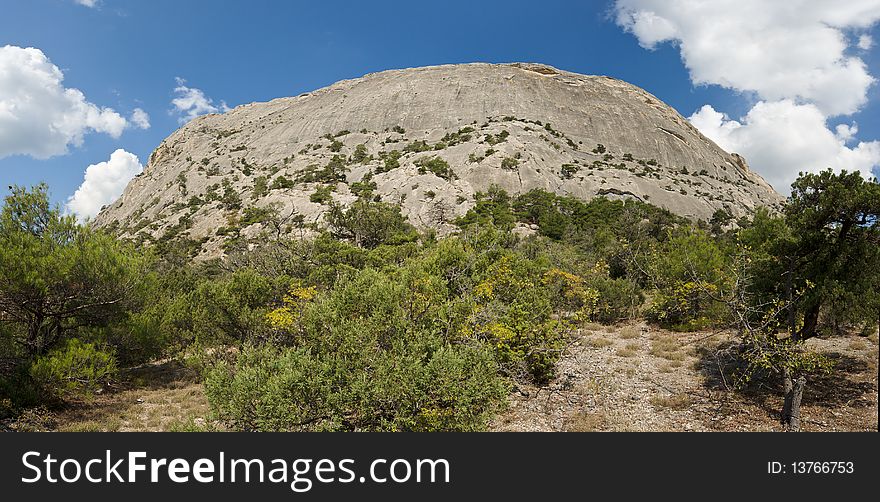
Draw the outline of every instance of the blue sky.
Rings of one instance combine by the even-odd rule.
[[[778,91],[779,84],[754,84],[749,74],[724,88],[711,80],[726,80],[726,75],[692,78],[692,74],[712,74],[704,62],[688,62],[682,47],[699,45],[701,33],[649,1],[546,1],[344,2],[156,0],[145,1],[99,0],[91,8],[74,0],[0,1],[0,46],[35,47],[63,73],[63,87],[82,91],[85,100],[99,108],[110,108],[130,123],[119,136],[86,129],[81,146],[68,144],[66,153],[39,160],[9,147],[0,162],[0,187],[48,182],[53,200],[62,205],[82,183],[85,167],[107,161],[118,148],[134,154],[144,164],[152,149],[181,124],[172,104],[180,77],[188,88],[201,90],[219,108],[221,100],[231,106],[301,93],[344,79],[379,70],[447,63],[534,61],[581,73],[611,75],[644,88],[689,117],[707,104],[712,108],[693,121],[724,147],[755,145],[748,131],[776,125],[761,123],[755,103],[794,99],[783,112],[778,107],[761,115],[788,113],[795,106],[815,102],[830,131],[838,124],[858,124],[858,133],[848,133],[840,150],[827,150],[830,159],[849,159],[860,141],[866,144],[857,158],[871,172],[880,156],[880,142],[874,151],[873,142],[880,137],[880,92],[877,85],[865,86],[865,100],[843,115],[830,109],[838,104],[823,90]],[[875,16],[876,1],[866,1],[866,7],[835,27],[848,42],[844,55],[862,60],[867,74],[880,76],[880,56],[870,40],[879,38]],[[767,166],[759,166],[746,154],[754,169],[774,173],[780,158],[752,154]],[[131,125],[131,114],[137,107],[149,114],[149,130]],[[13,92],[0,86],[0,114],[5,94]],[[0,145],[5,132],[0,117]],[[731,14],[719,11],[719,20]],[[751,123],[743,119],[752,111]],[[817,10],[819,23],[825,14]]]

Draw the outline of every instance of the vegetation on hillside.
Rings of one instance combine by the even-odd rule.
[[[394,205],[374,201],[366,178],[360,200],[344,208],[330,201],[325,224],[313,240],[277,238],[250,251],[231,244],[226,259],[194,264],[170,241],[146,251],[80,224],[49,205],[46,186],[13,187],[0,212],[0,419],[38,405],[58,406],[103,388],[119,370],[161,357],[182,358],[201,372],[214,417],[228,428],[240,430],[374,430],[423,431],[484,429],[512,389],[526,384],[545,385],[556,377],[556,364],[575,331],[586,322],[613,323],[642,316],[672,330],[735,329],[742,341],[730,350],[741,363],[733,381],[742,384],[761,379],[783,380],[786,398],[781,417],[788,427],[797,429],[800,394],[812,375],[831,367],[805,347],[805,339],[848,331],[873,332],[880,321],[880,185],[854,173],[801,175],[782,214],[760,210],[734,224],[723,211],[707,223],[693,223],[646,203],[598,198],[588,202],[536,190],[514,197],[495,187],[477,195],[474,207],[456,222],[461,231],[444,239],[414,230]],[[435,157],[426,157],[421,167],[441,176],[449,168]],[[335,180],[341,171],[333,162],[310,175]],[[538,234],[522,239],[510,231],[517,225],[530,225]],[[285,188],[277,179],[261,191]],[[276,216],[260,213],[247,219],[268,220]],[[385,165],[398,160],[389,153]]]

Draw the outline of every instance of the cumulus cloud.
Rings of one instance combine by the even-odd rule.
[[[120,196],[130,180],[144,170],[137,156],[122,149],[119,149],[112,153],[109,160],[88,166],[85,172],[84,181],[72,196],[67,201],[66,206],[67,212],[76,214],[80,221],[84,221],[97,215],[103,206],[111,203]]]
[[[829,168],[860,171],[864,177],[871,179],[873,167],[880,164],[880,141],[858,142],[854,147],[848,147],[846,142],[853,141],[858,126],[841,124],[836,127],[834,132],[828,127],[825,115],[813,104],[798,104],[790,100],[759,102],[739,121],[729,119],[708,104],[688,118],[699,130],[727,151],[740,153],[778,190],[786,192],[801,170],[813,172]]]
[[[813,103],[828,115],[854,113],[866,100],[868,88],[874,81],[862,59],[846,55],[848,40],[844,30],[865,29],[880,19],[880,3],[876,0],[853,0],[845,2],[829,2],[825,0],[794,0],[782,2],[768,2],[763,0],[617,0],[616,19],[619,25],[636,36],[643,47],[652,48],[663,42],[676,42],[694,83],[715,84],[742,91],[753,91],[766,100],[795,99]]]
[[[141,108],[135,108],[132,113],[131,118],[131,123],[137,127],[144,130],[148,129],[151,127],[149,115]]]
[[[77,4],[91,8],[96,7],[98,2],[98,0],[74,0]]]
[[[177,86],[174,90],[176,97],[171,101],[175,111],[178,115],[178,122],[185,123],[199,116],[207,114],[230,111],[230,109],[224,101],[221,101],[219,106],[215,105],[212,99],[206,96],[202,90],[196,88],[188,87],[184,78],[176,77]]]
[[[663,43],[672,43],[678,50],[694,84],[717,85],[754,96],[759,101],[743,118],[734,121],[707,105],[689,117],[696,127],[726,150],[741,154],[779,190],[785,192],[799,171],[828,168],[858,170],[869,176],[880,160],[878,141],[859,142],[851,147],[846,145],[856,140],[857,124],[841,124],[829,129],[829,118],[853,114],[866,104],[869,89],[875,82],[864,61],[847,52],[854,45],[864,51],[873,47],[873,40],[865,31],[880,20],[880,0],[854,0],[846,2],[829,2],[822,0],[795,0],[780,2],[757,0],[615,0],[615,22],[637,38],[641,46],[651,50]],[[852,33],[861,34],[853,41]]]
[[[80,146],[87,132],[101,132],[117,139],[128,125],[127,120],[110,108],[98,106],[88,101],[81,90],[63,87],[63,73],[38,49],[7,45],[0,48],[0,158],[20,154],[42,159],[66,153],[69,145]]]

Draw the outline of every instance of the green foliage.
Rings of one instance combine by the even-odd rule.
[[[516,158],[510,157],[506,157],[502,160],[501,167],[503,169],[510,170],[514,170],[519,166],[519,162]]]
[[[446,161],[439,157],[434,156],[432,157],[425,157],[415,161],[419,174],[424,174],[430,172],[439,177],[448,181],[456,179],[455,173],[454,172]]]
[[[561,174],[564,179],[572,179],[577,172],[579,171],[580,167],[575,164],[565,163],[567,164],[562,164],[561,169]]]
[[[269,340],[270,334],[265,318],[269,304],[281,298],[289,282],[288,277],[271,278],[260,274],[250,268],[241,268],[229,275],[218,279],[201,282],[178,307],[188,309],[190,313],[180,312],[174,315],[182,315],[182,321],[177,326],[186,328],[184,333],[190,338],[189,342],[197,342],[201,344],[215,345],[233,342],[253,342]]]
[[[404,148],[403,153],[416,153],[428,151],[432,151],[434,148],[425,141],[423,140],[417,140],[410,143]]]
[[[348,240],[359,247],[371,249],[383,244],[392,244],[414,239],[417,235],[415,230],[401,213],[398,206],[380,202],[373,202],[360,199],[347,208],[336,205],[332,206],[326,217],[331,232],[336,238]]]
[[[277,214],[277,210],[272,207],[263,207],[251,206],[244,209],[243,213],[239,222],[240,227],[245,227],[257,223],[264,223]]]
[[[651,275],[658,289],[652,306],[648,313],[648,318],[665,326],[684,331],[699,329],[712,326],[724,321],[727,311],[725,306],[718,301],[721,292],[729,289],[731,279],[725,270],[730,258],[708,234],[697,230],[685,230],[675,234],[661,246],[651,264]]]
[[[266,176],[259,176],[254,179],[254,184],[252,192],[251,199],[255,200],[263,197],[268,195],[269,191],[268,181]]]
[[[50,206],[45,185],[39,185],[30,191],[20,187],[13,187],[0,214],[0,318],[14,326],[15,342],[23,347],[28,357],[39,357],[61,343],[79,327],[105,325],[135,303],[147,262],[129,246],[108,235],[76,224],[73,216],[62,216],[59,210]]]
[[[491,185],[486,193],[478,192],[475,196],[477,204],[463,216],[456,220],[456,224],[462,228],[473,225],[480,225],[489,224],[503,228],[509,228],[515,223],[516,219],[511,210],[511,199],[507,192],[496,185]]]
[[[282,175],[275,178],[272,182],[270,186],[270,190],[287,189],[292,189],[295,185],[295,181],[291,180],[283,175]]]
[[[358,164],[364,164],[368,162],[372,159],[372,156],[367,153],[367,149],[365,144],[358,144],[355,149],[351,157],[351,162]]]
[[[372,180],[373,176],[372,172],[367,172],[360,181],[352,183],[350,187],[351,192],[360,198],[367,199],[371,197],[377,188],[376,182]]]
[[[451,147],[457,145],[457,144],[471,141],[472,135],[475,131],[474,127],[466,126],[453,133],[448,133],[441,139],[441,143]]]
[[[311,194],[309,198],[310,202],[322,204],[326,204],[332,202],[332,193],[335,187],[324,185],[320,185],[315,188],[315,191]]]
[[[338,294],[326,299],[309,314],[307,347],[277,349],[273,347],[246,348],[231,362],[221,362],[209,370],[206,377],[206,393],[218,417],[234,429],[264,431],[467,431],[484,429],[506,393],[506,385],[498,375],[491,355],[479,347],[445,345],[437,336],[388,328],[371,318],[371,309],[383,311],[363,302],[364,311],[349,303],[349,292],[344,287]],[[364,286],[369,299],[378,294],[393,294],[387,281],[376,283],[359,282],[356,297]],[[358,316],[351,320],[346,314]]]
[[[35,382],[43,388],[46,393],[56,398],[62,399],[92,394],[111,381],[117,370],[116,361],[112,354],[99,349],[93,344],[83,342],[75,338],[71,338],[63,345],[38,358],[30,368],[30,372]]]
[[[229,180],[224,179],[222,183],[223,189],[224,189],[223,194],[220,200],[226,209],[231,210],[237,210],[241,208],[242,201],[240,195],[236,189],[234,188]]]
[[[504,130],[497,134],[488,134],[484,137],[484,141],[488,144],[494,146],[501,143],[505,142],[509,136],[509,131]]]
[[[191,198],[191,211],[169,226],[153,246],[159,260],[103,233],[81,226],[49,205],[45,185],[30,191],[15,187],[0,213],[0,419],[50,397],[66,399],[97,390],[117,369],[175,353],[199,354],[205,369],[206,391],[217,417],[236,430],[482,430],[502,404],[511,382],[550,383],[571,331],[584,321],[610,323],[638,316],[646,293],[652,301],[647,318],[669,328],[687,330],[722,326],[735,317],[734,299],[745,303],[742,352],[748,364],[743,379],[769,371],[790,374],[828,370],[827,362],[806,349],[802,340],[818,332],[875,326],[880,305],[879,186],[850,173],[802,175],[782,216],[759,208],[751,219],[732,220],[730,212],[719,209],[708,224],[695,224],[646,203],[596,198],[588,202],[536,189],[514,197],[495,185],[475,196],[474,206],[457,221],[461,232],[445,238],[418,234],[396,206],[370,200],[377,188],[371,172],[349,187],[359,199],[347,207],[331,204],[325,216],[328,228],[310,239],[284,238],[294,227],[304,228],[302,217],[282,217],[272,208],[244,207],[230,180],[209,186],[204,199]],[[199,205],[218,200],[229,208],[224,261],[189,264],[200,243],[187,236]],[[370,161],[364,145],[356,147],[350,159],[336,154],[326,166],[311,166],[301,175],[315,183],[344,181],[350,163]],[[441,158],[423,156],[415,162],[420,171],[452,179],[452,170]],[[256,222],[274,236],[249,249],[238,230]],[[263,175],[255,180],[252,199],[295,183],[280,175],[272,183]],[[381,153],[382,170],[399,167],[403,152]],[[468,126],[443,138],[450,146],[476,132]],[[519,222],[537,233],[519,238],[508,231]],[[329,202],[332,186],[319,184],[318,201]],[[426,151],[427,143],[413,141],[411,151]]]
[[[382,173],[387,172],[400,167],[399,159],[402,157],[402,153],[397,150],[393,150],[390,152],[381,152],[379,155],[380,159],[383,160],[383,165],[375,169],[377,173]]]
[[[813,285],[797,305],[804,315],[804,327],[800,333],[805,339],[815,334],[819,314],[826,308],[835,324],[874,322],[880,309],[880,209],[880,185],[874,180],[864,180],[858,172],[834,174],[830,169],[817,174],[802,174],[792,185],[792,194],[785,209],[785,220],[795,238],[792,246],[784,250],[791,257],[795,284],[800,285],[808,281]]]

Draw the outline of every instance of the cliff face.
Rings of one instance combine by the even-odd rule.
[[[691,218],[709,219],[718,208],[738,217],[762,205],[775,206],[783,199],[759,176],[749,170],[743,158],[727,153],[698,132],[681,115],[644,90],[613,78],[575,74],[536,64],[466,64],[387,71],[345,81],[300,96],[241,106],[227,113],[197,118],[168,137],[152,154],[144,173],[132,181],[118,201],[103,210],[94,221],[97,226],[111,227],[124,236],[141,235],[152,239],[184,236],[201,242],[203,256],[218,255],[225,239],[257,236],[262,228],[260,209],[274,207],[279,215],[300,214],[306,222],[320,222],[330,200],[346,204],[367,190],[383,201],[397,203],[415,226],[450,230],[449,221],[473,207],[473,195],[495,183],[513,194],[537,188],[585,199],[597,196],[637,198]]]

